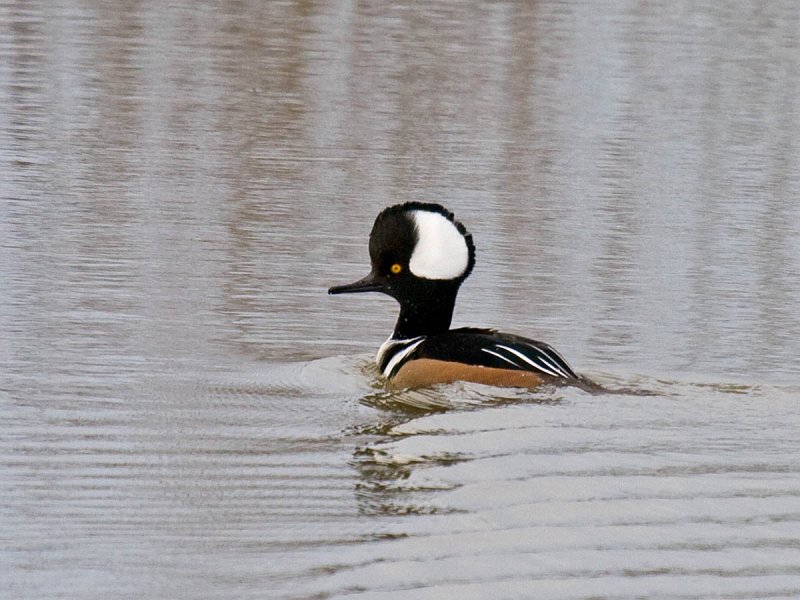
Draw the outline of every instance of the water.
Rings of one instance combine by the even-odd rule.
[[[562,2],[425,5],[398,3],[185,2],[0,2],[0,546],[0,591],[3,598],[711,598],[800,597],[800,378],[800,117],[800,19],[794,2]],[[577,389],[504,390],[461,384],[415,393],[384,393],[369,362],[397,316],[387,297],[327,297],[327,286],[354,280],[367,271],[366,238],[374,217],[383,206],[405,199],[443,201],[475,236],[479,263],[459,298],[454,324],[493,326],[553,343],[579,371],[608,386],[651,393],[593,395]]]

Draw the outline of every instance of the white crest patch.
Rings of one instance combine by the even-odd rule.
[[[467,269],[469,262],[469,251],[466,241],[453,222],[436,212],[417,210],[412,213],[419,239],[410,259],[409,266],[412,273],[419,277],[429,279],[455,279],[462,275]]]

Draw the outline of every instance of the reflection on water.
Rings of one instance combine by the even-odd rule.
[[[686,3],[560,2],[435,5],[282,2],[52,3],[0,2],[0,453],[0,589],[4,598],[139,598],[514,597],[790,597],[800,595],[797,411],[800,332],[799,18],[794,2]],[[577,389],[501,390],[461,384],[424,392],[391,394],[381,389],[368,362],[393,325],[397,307],[388,297],[329,299],[327,286],[365,274],[370,224],[381,207],[405,199],[443,201],[470,228],[478,248],[478,265],[461,293],[455,324],[494,326],[553,343],[577,369],[611,388],[648,390],[652,395],[592,394]]]

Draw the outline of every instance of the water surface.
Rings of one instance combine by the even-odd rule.
[[[0,2],[0,453],[0,589],[4,598],[754,598],[800,596],[800,455],[798,403],[800,396],[800,112],[800,20],[794,2],[559,2],[440,5],[278,2],[56,3]],[[593,395],[577,389],[503,390],[462,383],[416,393],[385,393],[369,363],[397,316],[394,301],[384,297],[327,297],[326,287],[360,278],[368,269],[366,237],[379,209],[408,199],[444,202],[467,225],[478,246],[478,266],[462,290],[454,324],[492,326],[550,342],[581,372],[609,387],[651,392]]]

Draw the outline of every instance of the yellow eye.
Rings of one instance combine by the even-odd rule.
[[[396,263],[391,266],[391,269],[390,269],[393,274],[399,274],[402,270],[402,265],[398,263]]]

